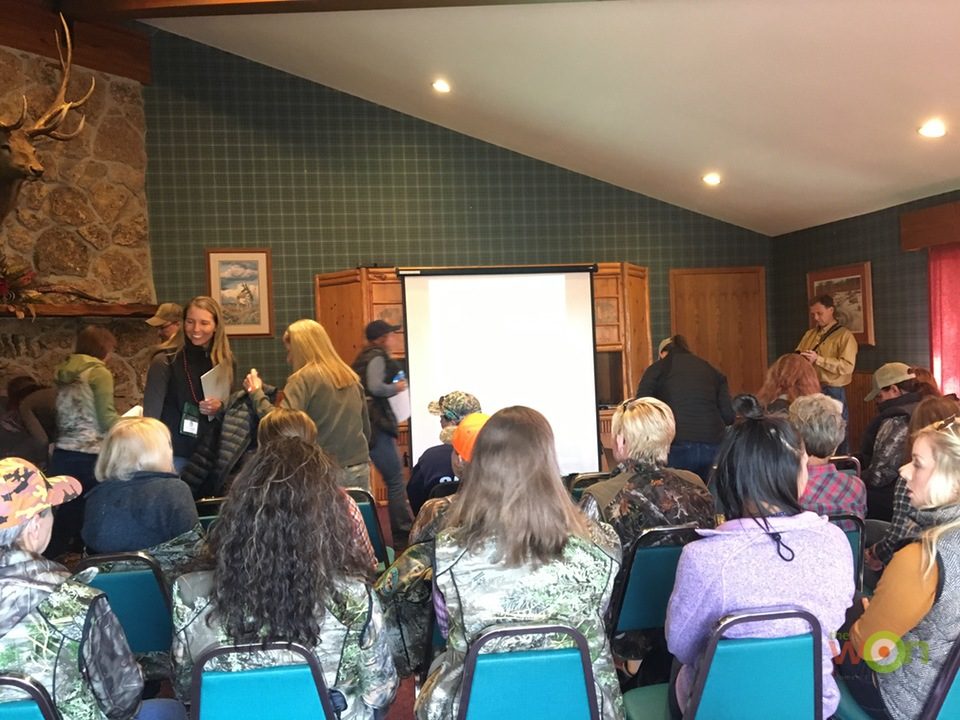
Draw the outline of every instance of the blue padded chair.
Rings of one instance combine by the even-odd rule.
[[[60,720],[61,716],[54,704],[46,688],[29,676],[12,672],[0,673],[0,686],[14,688],[28,695],[29,699],[0,702],[0,720]]]
[[[783,720],[822,720],[821,627],[815,616],[803,609],[786,607],[747,610],[721,618],[707,642],[684,715],[685,720],[768,720],[772,717]],[[663,684],[632,689],[623,696],[628,720],[668,720],[670,716],[667,704],[670,685]],[[803,634],[779,638],[726,638],[724,634],[737,625],[786,619],[800,618],[808,623],[810,630]]]
[[[337,713],[324,679],[319,662],[310,650],[298,643],[272,642],[267,644],[219,645],[205,650],[196,660],[192,673],[192,693],[191,720],[315,720],[319,718],[337,720]],[[206,664],[218,657],[249,654],[264,650],[284,650],[302,658],[303,663],[230,671],[204,669]]]
[[[829,458],[829,462],[835,465],[837,470],[846,474],[854,476],[859,478],[861,474],[861,465],[859,459],[851,455],[838,455]]]
[[[124,629],[130,648],[135,653],[170,652],[173,631],[172,622],[172,605],[169,589],[158,564],[151,556],[143,552],[125,552],[90,556],[84,559],[77,565],[77,571],[92,567],[100,567],[115,563],[123,563],[123,568],[103,568],[89,584],[105,593],[114,612]]]
[[[948,720],[960,717],[960,684],[956,680],[960,667],[960,640],[956,640],[953,645],[939,673],[919,715],[917,720]],[[842,680],[838,678],[837,682],[841,692],[840,704],[834,716],[838,720],[871,720],[870,716],[860,708],[850,694]]]
[[[839,525],[842,521],[847,521],[855,525],[857,529],[851,530],[843,529],[853,553],[856,590],[863,591],[865,541],[865,521],[854,514],[836,514],[828,516],[830,522]]]
[[[465,660],[459,710],[456,720],[501,720],[505,718],[523,718],[527,720],[600,720],[591,659],[585,637],[575,628],[563,625],[544,624],[524,626],[494,626],[484,632],[470,645]],[[500,638],[560,633],[568,636],[575,642],[575,647],[552,649],[519,649],[507,652],[480,652],[489,643]]]
[[[574,502],[579,503],[582,497],[585,488],[597,483],[610,479],[614,475],[610,472],[589,472],[587,473],[580,473],[574,476],[570,482],[569,489]]]
[[[201,525],[205,531],[208,531],[213,524],[217,521],[221,507],[226,498],[222,496],[217,497],[211,497],[201,498],[195,501],[197,511]]]
[[[386,545],[385,539],[376,509],[376,503],[371,493],[363,488],[353,487],[347,489],[348,494],[357,503],[365,523],[369,538],[373,547],[377,561],[383,564],[383,569],[392,564],[395,558],[394,549]]]
[[[664,626],[668,602],[673,589],[678,561],[684,545],[678,544],[650,547],[666,535],[674,536],[681,544],[698,539],[695,522],[681,525],[656,527],[643,530],[626,551],[624,559],[625,566],[629,568],[626,581],[618,584],[611,601],[611,623],[616,633],[639,630],[659,629]]]

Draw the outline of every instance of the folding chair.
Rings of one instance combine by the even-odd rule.
[[[642,630],[658,629],[664,627],[668,602],[673,589],[678,561],[684,545],[699,538],[696,532],[697,526],[694,522],[675,526],[660,526],[643,530],[626,551],[624,560],[627,573],[624,581],[618,583],[611,600],[611,623],[615,633]],[[666,536],[676,536],[677,543],[671,545],[651,546]]]
[[[523,718],[527,720],[600,720],[592,665],[586,639],[576,628],[563,625],[544,624],[524,626],[492,626],[471,643],[465,661],[457,720],[500,720],[504,718]],[[568,635],[576,646],[551,649],[518,649],[507,652],[481,652],[489,644],[502,638],[558,634]]]
[[[209,530],[212,525],[217,521],[221,507],[226,498],[223,495],[218,497],[209,497],[201,498],[195,501],[197,511],[201,525],[205,531]]]
[[[956,640],[953,645],[943,665],[940,670],[920,713],[917,720],[945,720],[960,717],[960,685],[955,681],[960,670],[960,640]],[[838,720],[871,720],[870,716],[858,706],[841,679],[836,678],[841,694],[840,704],[834,716]]]
[[[782,720],[822,720],[822,628],[814,615],[799,608],[785,607],[746,610],[721,618],[708,640],[684,714],[685,720],[767,720],[772,717]],[[624,695],[627,720],[669,720],[667,701],[670,685],[662,684],[634,689]],[[738,625],[783,620],[793,618],[807,621],[810,630],[804,634],[775,638],[726,638],[725,634]]]
[[[126,552],[90,556],[83,559],[77,566],[77,572],[90,567],[102,568],[88,584],[105,592],[114,612],[124,629],[130,648],[134,653],[169,652],[173,635],[172,618],[172,604],[170,593],[160,567],[152,557],[143,552]],[[114,568],[104,567],[116,563],[121,563],[122,567]]]
[[[861,465],[859,459],[851,455],[838,455],[829,458],[829,462],[834,464],[837,470],[846,474],[858,477],[861,475]]]
[[[609,479],[614,475],[610,472],[591,472],[589,473],[580,473],[573,477],[569,484],[570,492],[574,502],[579,503],[582,497],[585,488],[602,481]]]
[[[338,720],[337,707],[326,685],[319,662],[309,649],[298,643],[272,642],[235,645],[218,645],[204,651],[196,660],[192,673],[192,693],[191,720],[315,720],[319,718]],[[206,670],[205,666],[215,659],[235,655],[258,653],[265,650],[282,650],[297,656],[304,662],[295,664],[259,667],[240,670]]]
[[[363,488],[353,487],[347,489],[348,494],[357,504],[361,512],[376,558],[385,568],[392,564],[395,558],[394,549],[386,545],[376,508],[376,503],[371,493]]]
[[[853,514],[837,514],[828,516],[830,522],[837,525],[844,531],[853,553],[855,581],[857,591],[863,591],[865,540],[865,523],[863,519]],[[854,529],[848,529],[843,523],[849,523],[855,525]]]
[[[55,706],[49,693],[44,686],[34,679],[24,674],[13,672],[0,673],[0,687],[6,687],[13,688],[28,695],[30,699],[4,701],[0,703],[0,720],[61,720],[61,716]]]

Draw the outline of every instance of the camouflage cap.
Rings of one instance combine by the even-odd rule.
[[[431,414],[438,415],[445,419],[458,423],[469,414],[481,411],[481,405],[475,396],[462,391],[453,391],[443,396],[437,401],[429,402],[428,409]]]
[[[181,322],[183,312],[181,306],[175,303],[164,303],[159,305],[154,316],[144,321],[154,327],[162,327],[171,323]]]
[[[0,530],[12,528],[24,523],[45,510],[59,505],[78,497],[82,491],[82,487],[78,479],[68,476],[56,476],[48,478],[34,465],[28,461],[14,457],[0,458]]]

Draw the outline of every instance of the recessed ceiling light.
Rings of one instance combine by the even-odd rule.
[[[943,137],[946,133],[946,127],[943,121],[938,118],[934,118],[927,121],[918,129],[918,133],[923,136],[929,138],[938,138]]]
[[[702,177],[702,181],[706,184],[710,186],[718,186],[721,182],[721,177],[719,173],[715,172],[709,172]]]
[[[432,84],[434,90],[439,93],[448,93],[451,91],[451,87],[449,83],[445,80],[441,78],[437,78]]]

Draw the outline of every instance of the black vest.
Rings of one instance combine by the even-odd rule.
[[[371,427],[376,431],[382,432],[396,438],[398,434],[398,423],[387,398],[372,396],[367,388],[367,366],[374,357],[380,357],[384,359],[385,369],[383,382],[389,383],[403,367],[381,347],[376,345],[368,345],[360,353],[354,361],[352,365],[353,370],[357,373],[365,390]]]

